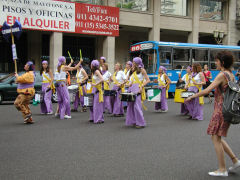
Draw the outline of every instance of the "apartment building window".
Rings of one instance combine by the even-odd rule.
[[[126,9],[137,11],[148,11],[148,6],[149,0],[116,0],[117,7],[121,8]]]
[[[221,0],[200,0],[200,18],[210,20],[223,20],[224,16],[224,2]]]
[[[161,13],[163,14],[167,14],[181,16],[188,16],[188,0],[161,0]]]
[[[99,5],[103,5],[103,4],[102,0],[64,0],[67,1],[76,2],[81,3],[92,4]]]

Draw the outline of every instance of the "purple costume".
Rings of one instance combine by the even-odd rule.
[[[128,102],[128,104],[126,116],[126,120],[125,124],[128,126],[136,125],[137,126],[142,126],[142,127],[146,126],[146,122],[143,115],[141,100],[141,94],[140,94],[138,95],[137,94],[136,100],[135,102]],[[133,84],[130,88],[129,86],[128,92],[133,92],[131,93],[138,94],[139,90],[139,84]]]
[[[42,92],[44,92],[43,102],[41,104],[41,113],[48,114],[46,113],[51,113],[53,112],[52,105],[52,100],[51,102],[52,94],[52,90],[51,90],[47,92],[45,91],[47,90],[49,85],[51,84],[49,83],[42,83]]]
[[[129,86],[128,92],[133,92],[131,93],[137,94],[137,96],[135,102],[128,102],[128,104],[126,116],[126,120],[125,124],[128,126],[130,126],[134,125],[144,127],[146,126],[146,122],[143,115],[142,106],[141,94],[139,94],[140,88],[139,90],[139,85],[138,83],[134,83],[130,88]],[[141,68],[144,68],[144,66],[142,62],[142,59],[138,57],[136,57],[132,60]]]
[[[117,95],[115,96],[110,97],[112,98],[113,108],[113,112],[111,112],[115,115],[122,115],[124,114],[123,103],[120,99],[121,90],[118,89],[120,88],[116,85],[114,85],[112,89],[112,90],[116,90],[117,91]]]
[[[71,116],[70,101],[69,92],[67,88],[66,81],[65,83],[66,77],[66,73],[61,70],[60,69],[59,78],[57,81],[56,89],[57,91],[58,101],[59,109],[60,119],[64,119],[65,114],[66,115]],[[58,58],[58,67],[61,66],[62,63],[66,61],[65,57],[62,56]]]
[[[164,111],[167,111],[168,109],[168,107],[166,95],[166,88],[159,87],[160,90],[161,88],[161,102],[156,102],[155,105],[155,110],[159,110],[160,109]]]
[[[199,102],[199,98],[195,98],[190,101],[185,103],[187,108],[189,111],[189,113],[192,118],[192,119],[203,120],[203,105],[200,105]],[[198,92],[198,88],[194,86],[192,86],[188,88],[188,91],[192,91],[196,93]]]
[[[85,86],[81,86],[80,88],[82,88],[83,94],[83,95],[82,97],[80,93],[80,98],[79,95],[80,92],[78,91],[76,94],[74,104],[74,110],[77,110],[79,105],[80,104],[83,108],[84,104],[84,95],[86,94],[85,91]]]
[[[94,86],[93,91],[94,93],[95,91],[93,101],[93,107],[90,107],[90,120],[93,120],[94,123],[97,123],[104,122],[104,118],[103,114],[104,108],[104,104],[103,102],[99,102],[99,92],[96,93],[97,90]]]
[[[92,92],[94,93],[93,102],[93,107],[90,107],[90,120],[93,120],[94,123],[99,123],[104,122],[104,118],[103,114],[104,110],[104,104],[103,102],[99,102],[99,92],[96,91],[98,91],[96,87],[93,87],[93,91]],[[97,60],[93,60],[91,64],[91,66],[95,67],[99,67],[99,61]]]

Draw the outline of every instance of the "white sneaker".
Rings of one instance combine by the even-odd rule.
[[[60,114],[59,113],[55,113],[55,117],[58,117]]]
[[[228,176],[228,172],[226,171],[222,172],[217,170],[217,171],[207,173],[211,176],[216,176],[223,177],[227,177]]]
[[[237,168],[239,168],[240,166],[240,160],[237,160],[239,161],[234,164],[232,165],[234,166],[229,167],[229,171],[232,172]]]
[[[71,119],[71,116],[65,115],[64,118],[67,119]]]
[[[161,110],[161,112],[168,112],[168,110]]]
[[[51,112],[47,113],[47,115],[52,115],[53,113],[54,112]]]

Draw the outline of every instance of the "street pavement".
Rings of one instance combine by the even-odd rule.
[[[204,104],[204,121],[189,120],[188,117],[179,115],[180,108],[180,104],[173,103],[173,99],[169,99],[169,111],[166,113],[154,112],[154,103],[145,102],[149,111],[144,111],[144,115],[147,122],[147,127],[143,129],[137,129],[124,126],[124,117],[112,117],[108,114],[105,115],[105,124],[92,124],[88,122],[89,112],[85,113],[76,112],[72,114],[72,119],[66,120],[61,120],[51,115],[40,115],[40,106],[31,106],[33,114],[33,118],[36,123],[32,125],[24,125],[21,115],[11,103],[0,106],[0,180],[216,180],[223,178],[212,177],[208,176],[208,171],[217,170],[217,158],[210,137],[206,133],[208,125],[213,109],[213,104]],[[229,130],[227,141],[238,156],[240,152],[239,129],[240,125],[233,125]],[[228,180],[240,180],[240,168],[236,174],[229,174]],[[228,157],[225,157],[228,168],[232,164]],[[56,110],[56,103],[54,107]]]

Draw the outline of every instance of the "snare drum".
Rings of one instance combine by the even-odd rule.
[[[92,93],[88,93],[90,94],[86,94],[84,97],[84,106],[91,107],[93,106],[93,102],[94,94]]]
[[[73,103],[75,101],[75,97],[78,90],[78,85],[70,85],[72,86],[68,86],[68,89],[70,98],[70,102]]]
[[[176,89],[175,91],[174,102],[179,103],[184,103],[184,98],[181,97],[181,93],[187,91],[183,89]]]
[[[194,95],[195,93],[196,92],[188,91],[184,91],[186,92],[182,92],[181,95],[182,98],[187,98]]]
[[[116,90],[104,90],[104,96],[116,96],[117,94]]]
[[[121,93],[120,96],[121,101],[131,102],[135,102],[136,98],[136,94],[130,93]]]
[[[161,102],[161,90],[157,88],[153,88],[155,89],[148,89],[147,92],[148,101],[157,102]]]

